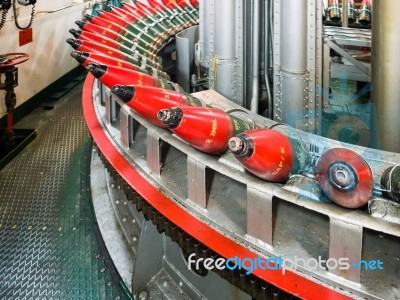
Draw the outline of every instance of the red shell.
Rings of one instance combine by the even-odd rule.
[[[145,4],[139,1],[134,4],[124,3],[123,5],[123,9],[121,10],[124,10],[140,18],[147,15],[149,12],[148,6]],[[146,11],[147,8],[147,13]]]
[[[206,153],[213,154],[219,154],[227,150],[228,144],[228,140],[233,136],[233,126],[232,121],[225,112],[217,108],[197,107],[180,107],[183,113],[181,122],[176,128],[172,129],[174,133],[195,148]]]
[[[86,67],[89,63],[96,63],[103,64],[109,66],[114,66],[129,69],[135,70],[139,70],[139,67],[128,62],[123,60],[119,59],[106,55],[98,53],[90,52],[88,52],[89,56],[83,64],[82,62],[82,66]]]
[[[157,115],[160,110],[174,107],[178,106],[189,105],[188,101],[184,95],[178,92],[170,90],[153,87],[143,86],[135,86],[135,93],[131,101],[127,102],[126,104],[139,114],[152,123],[160,127],[166,128],[167,126],[157,118]]]
[[[91,32],[96,33],[111,39],[114,40],[119,40],[124,38],[120,35],[120,34],[105,27],[102,27],[93,23],[88,22],[83,26],[82,30]]]
[[[125,60],[129,59],[126,54],[121,51],[111,47],[89,40],[81,40],[81,44],[76,50],[84,52],[92,52],[101,53],[108,56],[113,57],[117,59]]]
[[[164,5],[154,0],[147,0],[147,1],[151,7],[158,11],[162,11],[166,9],[165,8]]]
[[[177,5],[177,3],[173,0],[161,0],[164,5],[170,9],[174,9]]]
[[[121,26],[115,23],[103,18],[96,16],[89,21],[90,23],[117,33],[122,33],[124,30],[125,29]]]
[[[146,15],[142,13],[138,15],[138,12],[139,14],[140,10],[134,10],[134,12],[130,11],[128,10],[130,9],[122,9],[118,7],[112,7],[111,9],[111,13],[116,15],[120,17],[129,22],[134,22],[140,18],[141,17],[145,16]]]
[[[267,129],[257,129],[244,132],[243,134],[252,140],[254,147],[254,153],[249,157],[238,158],[245,168],[253,174],[265,180],[273,182],[282,182],[288,179],[291,173],[293,165],[293,159],[294,155],[292,146],[288,137],[275,130]]]
[[[128,21],[117,15],[106,11],[102,11],[99,16],[101,18],[105,20],[109,21],[122,27],[124,27],[130,24]]]
[[[317,179],[323,191],[332,201],[340,206],[348,208],[358,208],[366,204],[372,195],[373,189],[373,175],[371,169],[365,160],[357,153],[352,150],[344,148],[333,148],[324,153],[319,160],[317,167]],[[353,170],[356,181],[351,183],[356,186],[350,190],[341,189],[335,186],[330,178],[330,168],[335,163],[344,164],[348,166]]]
[[[158,87],[158,80],[152,76],[130,69],[113,66],[107,66],[107,70],[105,74],[99,80],[107,86],[107,87],[112,88],[113,86],[118,84],[123,85],[136,85],[153,86]]]
[[[197,0],[190,0],[191,5],[195,7],[198,7],[199,5],[199,1]]]

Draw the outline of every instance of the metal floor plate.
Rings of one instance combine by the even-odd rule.
[[[96,239],[96,222],[93,216],[90,195],[88,174],[92,144],[83,118],[81,106],[81,96],[82,86],[79,85],[60,100],[53,110],[37,109],[17,124],[17,128],[34,128],[38,129],[37,138],[0,172],[0,299],[124,299],[128,297],[120,283],[107,266],[108,258],[104,256]]]

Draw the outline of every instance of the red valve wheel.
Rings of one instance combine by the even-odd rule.
[[[321,157],[317,165],[317,178],[325,194],[334,202],[342,207],[351,208],[358,208],[366,204],[372,195],[373,189],[373,176],[372,171],[367,162],[356,152],[345,148],[333,148],[324,153]]]
[[[30,58],[29,54],[23,53],[9,53],[5,54],[0,54],[0,68],[2,68],[14,66],[22,63],[26,61]]]

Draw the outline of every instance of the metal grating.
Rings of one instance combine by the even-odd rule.
[[[53,110],[37,109],[19,123],[17,127],[38,129],[37,139],[32,143],[16,158],[0,172],[0,299],[123,299],[127,297],[123,291],[118,280],[110,274],[106,258],[102,254],[96,240],[95,229],[95,220],[92,214],[88,175],[88,167],[92,145],[81,110],[81,84],[60,100]]]

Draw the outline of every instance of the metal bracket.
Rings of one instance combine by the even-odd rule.
[[[200,162],[194,159],[189,157],[187,160],[187,165],[188,171],[187,169],[188,191],[188,198],[192,201],[198,205],[203,208],[207,208],[207,201],[206,178],[206,166]]]
[[[137,295],[144,289],[146,285],[159,271],[162,267],[162,259],[164,252],[164,241],[160,236],[155,225],[148,221],[143,223],[140,235],[140,239],[135,262],[132,281],[132,286],[133,294]],[[139,299],[145,299],[140,297],[139,297]]]
[[[354,58],[348,53],[335,43],[333,42],[333,38],[325,38],[324,40],[325,44],[338,53],[344,58],[347,60],[364,73],[368,75],[369,79],[371,75],[371,71],[370,68],[369,68],[359,61]]]
[[[346,278],[355,282],[360,283],[361,272],[359,268],[350,267],[354,263],[358,263],[361,259],[362,248],[363,226],[356,224],[351,224],[338,219],[330,218],[330,234],[329,257],[337,259],[348,258],[348,262],[350,266],[349,270],[340,270],[337,268],[329,271],[339,276]]]
[[[149,129],[147,132],[147,164],[151,171],[157,175],[158,176],[160,176],[161,172],[161,168],[160,164],[161,160],[161,152],[160,139],[157,134],[153,132]]]
[[[271,246],[273,245],[273,226],[272,221],[273,217],[272,204],[273,195],[269,192],[267,195],[266,190],[262,191],[254,187],[247,186],[247,234],[264,242]]]
[[[112,123],[116,121],[116,102],[114,98],[109,91],[106,90],[105,93],[105,98],[106,116],[106,120],[108,123]]]
[[[120,123],[121,141],[122,145],[123,145],[128,148],[130,147],[132,140],[132,131],[133,133],[132,126],[132,119],[129,115],[125,110],[121,108],[120,115]]]

